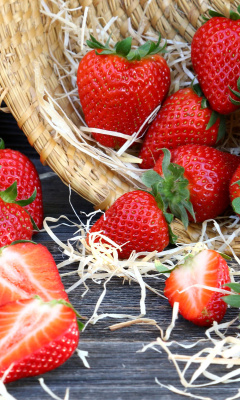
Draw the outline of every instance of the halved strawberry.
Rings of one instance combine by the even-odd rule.
[[[221,299],[222,293],[202,287],[194,287],[196,284],[213,288],[220,288],[226,283],[230,282],[229,270],[226,262],[220,254],[213,250],[203,250],[195,255],[190,254],[186,258],[183,264],[179,264],[171,273],[168,279],[166,280],[164,293],[173,307],[174,302],[179,302],[179,313],[185,318],[200,326],[210,326],[215,321],[220,322],[224,316],[228,305]],[[224,289],[229,290],[225,286]]]
[[[8,303],[0,307],[0,376],[2,377],[6,371],[3,381],[6,383],[28,376],[33,376],[41,374],[58,367],[70,357],[76,348],[79,340],[79,335],[76,316],[73,310],[65,304],[61,304],[56,300],[46,303],[39,299],[27,299]]]
[[[41,244],[36,244],[28,242],[23,242],[4,247],[0,251],[0,305],[16,300],[29,298],[33,295],[39,295],[43,300],[47,301],[61,298],[67,300],[69,299],[65,291],[55,262],[51,254],[46,247]]]

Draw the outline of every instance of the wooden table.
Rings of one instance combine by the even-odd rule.
[[[153,341],[160,335],[155,326],[143,325],[135,325],[112,332],[108,327],[118,321],[111,319],[104,319],[95,325],[88,325],[87,329],[82,333],[78,348],[89,352],[88,362],[91,368],[86,368],[76,353],[62,366],[55,370],[43,375],[44,381],[57,397],[64,398],[66,387],[70,388],[70,400],[130,400],[156,400],[160,399],[171,400],[185,398],[178,394],[172,393],[167,389],[158,385],[155,381],[155,377],[165,385],[171,384],[177,388],[183,390],[172,362],[169,361],[165,352],[160,353],[150,349],[145,352],[138,352],[144,345]],[[21,151],[33,161],[42,177],[43,197],[45,216],[58,217],[63,213],[74,221],[78,221],[69,203],[69,191],[56,174],[45,179],[43,175],[51,170],[47,167],[40,164],[38,153],[29,145],[25,136],[19,129],[12,116],[1,113],[0,118],[1,135],[7,147]],[[107,313],[122,313],[136,315],[140,313],[139,305],[140,295],[139,285],[124,283],[119,279],[112,279],[108,285],[107,294],[99,311]],[[19,400],[42,400],[51,398],[39,385],[38,377],[33,377],[20,380],[7,385],[9,393]],[[69,294],[71,302],[82,315],[91,317],[97,300],[103,289],[102,285],[89,281],[90,290],[84,298],[81,297],[85,287],[80,286]],[[167,328],[171,320],[172,312],[168,302],[149,291],[147,295],[147,317],[155,319],[163,329]],[[180,315],[170,339],[190,343],[205,337],[205,330],[185,321]],[[239,384],[224,384],[188,391],[196,394],[220,400],[236,395]],[[45,231],[35,235],[35,241],[46,245],[53,255],[57,264],[65,259],[59,247],[49,236]],[[92,205],[73,192],[71,200],[77,213],[84,211],[88,213],[94,210]],[[61,240],[65,241],[70,235],[69,228],[62,226],[53,230]],[[66,289],[77,280],[79,276],[73,275],[62,279]],[[238,310],[228,310],[225,322],[237,316]],[[182,350],[178,348],[179,353],[194,354],[196,349]],[[76,269],[76,264],[60,270],[61,273]],[[227,371],[221,366],[215,366],[212,371]],[[148,282],[156,287],[156,281],[149,277]],[[233,336],[238,331],[236,327],[230,332]],[[163,281],[159,281],[158,288],[163,288]],[[205,378],[201,378],[198,383],[208,382]],[[81,216],[83,222],[87,217]]]

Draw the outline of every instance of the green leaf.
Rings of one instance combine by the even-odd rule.
[[[127,37],[127,38],[119,42],[118,41],[115,47],[116,53],[116,54],[125,57],[127,57],[131,49],[132,42],[132,38],[131,37]]]
[[[216,142],[220,141],[225,135],[226,133],[226,117],[223,115],[219,115],[220,119],[220,124],[219,124],[217,140]]]
[[[240,197],[235,198],[232,202],[232,207],[235,213],[240,214]]]
[[[231,260],[232,258],[226,254],[225,253],[219,252],[219,253],[223,259],[224,258],[226,260],[232,261]]]
[[[232,89],[233,88],[229,87],[230,91],[234,94],[239,98],[240,98],[240,92]]]
[[[180,212],[179,215],[179,217],[175,214],[182,222],[185,228],[186,229],[187,229],[189,222],[189,220],[187,212],[183,204],[180,204],[178,207]]]
[[[37,189],[35,188],[33,193],[32,194],[28,199],[20,200],[15,201],[15,204],[17,204],[22,207],[23,207],[32,203],[36,198],[37,193]]]
[[[201,102],[201,109],[209,108],[208,107],[208,102],[206,98],[204,97]]]
[[[210,10],[208,11],[210,16],[213,17],[225,17],[226,19],[225,15],[224,15],[213,10]]]
[[[34,220],[28,211],[25,209],[26,213],[27,212],[30,217],[31,222],[33,226],[33,230],[39,232],[39,229]]]
[[[240,295],[227,295],[229,296],[225,296],[221,297],[222,300],[226,302],[226,303],[232,307],[234,307],[239,308],[240,306]]]
[[[213,111],[212,111],[209,121],[206,128],[207,130],[211,128],[216,122],[219,117],[219,114],[217,112]]]
[[[166,220],[168,224],[172,223],[173,219],[173,214],[165,212],[163,213]]]
[[[169,150],[164,148],[162,150],[164,154],[162,162],[162,177],[155,171],[151,170],[144,173],[142,177],[145,185],[152,188],[152,194],[155,198],[160,209],[165,213],[171,212],[175,216],[183,221],[185,228],[188,226],[188,211],[195,219],[195,216],[192,205],[190,201],[189,182],[184,176],[185,168],[179,165],[170,162],[171,154]],[[169,233],[173,239],[171,243],[175,243],[177,237],[176,237],[170,229]]]
[[[237,85],[238,91],[234,90],[230,87],[229,88],[232,93],[238,98],[240,99],[240,76],[237,81]],[[240,107],[240,101],[238,100],[233,99],[231,96],[229,96],[230,100],[232,103],[233,104],[239,107]]]
[[[230,19],[233,20],[239,20],[240,19],[240,15],[237,13],[231,10],[230,11]]]
[[[234,182],[230,185],[233,185],[238,184],[240,187],[240,180],[238,180]]]
[[[4,201],[8,203],[15,203],[15,202],[17,195],[17,181],[14,182],[14,183],[5,190],[4,191],[0,191],[0,198]]]
[[[106,49],[106,45],[104,45],[95,39],[93,35],[90,35],[91,39],[92,40],[86,40],[87,45],[91,48],[94,49]]]
[[[174,234],[171,228],[171,225],[168,225],[169,240],[171,244],[175,244],[177,241],[177,237],[178,239],[177,235]]]
[[[181,166],[177,164],[173,163],[169,163],[168,165],[168,169],[172,174],[173,175],[175,180],[177,180],[183,175],[184,171],[184,167]],[[168,163],[168,160],[167,161]]]
[[[162,150],[164,154],[164,155],[162,163],[162,169],[164,177],[168,177],[166,176],[170,175],[170,172],[168,168],[170,164],[171,155],[170,151],[166,148],[163,148]]]
[[[200,83],[193,84],[193,83],[195,79],[195,77],[194,77],[191,83],[191,87],[193,91],[194,91],[197,96],[202,97],[204,96],[201,88],[199,84]]]
[[[148,187],[152,187],[153,184],[157,183],[161,180],[163,180],[163,179],[156,171],[152,170],[147,170],[149,171],[144,172],[141,178],[144,185]]]
[[[230,96],[230,98],[229,96],[230,100],[232,103],[233,104],[239,107],[240,107],[240,101],[238,101],[234,99]]]
[[[169,269],[164,266],[159,260],[155,260],[155,268],[156,268],[158,272],[163,273],[169,273],[174,269]]]
[[[228,287],[233,290],[237,293],[240,293],[240,283],[234,282],[229,282],[231,283],[227,283],[222,286],[224,286]]]
[[[80,332],[82,331],[85,325],[80,321],[78,319],[77,322],[78,328]]]
[[[5,149],[5,144],[3,139],[1,137],[0,139],[0,150]]]
[[[187,210],[192,216],[194,220],[195,222],[196,220],[195,213],[193,209],[192,202],[191,204],[190,200],[186,200],[183,202],[184,206]]]

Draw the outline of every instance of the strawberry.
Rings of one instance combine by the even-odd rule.
[[[129,37],[118,43],[112,49],[109,45],[109,40],[104,46],[100,43],[91,35],[91,41],[86,41],[89,47],[95,49],[86,54],[80,62],[77,74],[77,81],[79,96],[86,122],[90,128],[99,128],[110,131],[116,131],[130,136],[139,130],[146,119],[163,100],[167,94],[170,86],[170,70],[164,58],[157,53],[161,52],[165,48],[159,48],[160,38],[156,44],[149,41],[135,50],[131,49],[132,38]],[[117,148],[121,147],[127,140],[113,135],[108,135],[94,132],[93,137],[101,144],[108,147]]]
[[[78,344],[79,336],[76,316],[72,308],[64,301],[53,300],[45,303],[40,299],[29,299],[19,300],[5,304],[0,307],[0,375],[5,383],[10,382],[25,377],[38,375],[51,370],[61,365],[72,355]]]
[[[145,137],[139,156],[142,159],[141,168],[152,168],[155,164],[162,152],[161,149],[164,148],[173,149],[181,145],[190,144],[202,144],[212,146],[218,142],[224,134],[225,129],[223,118],[219,118],[208,106],[204,98],[198,85],[193,85],[192,87],[181,89],[167,98],[164,102],[156,117],[150,126]]]
[[[171,151],[164,149],[165,157],[161,156],[154,167],[154,171],[150,170],[146,172],[143,177],[144,183],[148,186],[152,186],[152,182],[155,182],[156,190],[158,190],[161,196],[166,209],[169,207],[172,214],[183,221],[186,228],[188,224],[188,218],[197,222],[201,222],[207,219],[211,219],[217,217],[226,209],[230,202],[229,189],[229,182],[235,170],[240,163],[240,157],[227,153],[221,151],[211,147],[202,145],[183,145]]]
[[[238,6],[238,13],[230,12],[230,19],[213,11],[209,11],[211,18],[197,30],[193,37],[191,48],[191,57],[192,63],[202,90],[210,104],[211,108],[221,114],[227,114],[236,110],[240,105],[240,42],[239,38],[240,34],[240,6]]]
[[[169,232],[167,220],[168,215],[162,212],[153,196],[146,192],[139,190],[126,193],[117,199],[113,204],[100,218],[92,227],[89,232],[87,238],[89,244],[89,234],[96,232],[100,232],[119,245],[123,245],[121,250],[118,251],[120,258],[128,258],[133,251],[139,252],[152,251],[156,250],[160,253],[169,243]],[[100,238],[96,237],[94,242],[99,242]],[[102,243],[106,243],[103,239]]]
[[[240,166],[238,166],[238,167],[234,173],[230,182],[229,190],[230,192],[230,197],[233,209],[238,215],[239,217],[240,215]]]
[[[222,293],[202,287],[193,287],[193,285],[200,285],[218,289],[223,287],[226,283],[230,282],[230,278],[228,266],[225,260],[220,254],[213,250],[203,250],[194,255],[189,254],[185,259],[183,264],[179,264],[171,273],[165,284],[164,293],[172,307],[175,301],[179,303],[179,312],[184,318],[200,326],[210,326],[215,321],[220,322],[224,316],[227,309],[227,304],[221,299]],[[225,286],[224,290],[229,290]]]
[[[4,247],[0,249],[0,305],[16,300],[29,298],[36,294],[40,296],[45,301],[62,298],[67,301],[68,297],[65,291],[55,262],[51,254],[46,247],[41,244],[27,243],[19,243]]]
[[[36,195],[36,190],[29,199],[23,200],[16,200],[17,196],[17,183],[16,181],[5,190],[0,192],[0,247],[8,245],[15,241],[20,240],[31,240],[34,230],[38,230],[37,226],[27,211],[23,207],[31,203],[35,199]]]
[[[34,220],[39,229],[42,229],[43,217],[43,210],[42,191],[41,184],[38,173],[33,163],[23,154],[18,151],[10,149],[5,149],[3,139],[0,142],[0,190],[4,190],[16,181],[18,190],[17,200],[22,200],[30,197],[36,188],[37,193],[34,201],[26,206],[25,207]]]

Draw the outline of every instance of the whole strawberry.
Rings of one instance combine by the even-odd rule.
[[[221,139],[224,134],[224,120],[217,115],[208,107],[201,91],[197,84],[192,87],[181,89],[167,98],[164,102],[156,117],[150,126],[145,137],[139,156],[142,160],[140,167],[144,169],[152,168],[155,164],[162,152],[161,148],[173,149],[181,145],[190,144],[202,144],[211,146]]]
[[[214,291],[213,288],[217,289],[222,288],[228,291],[228,288],[223,286],[230,281],[229,269],[227,263],[220,254],[213,250],[203,250],[194,255],[190,254],[186,257],[183,263],[176,266],[165,283],[164,293],[173,307],[175,301],[179,303],[179,311],[182,316],[188,320],[200,326],[210,326],[215,321],[219,323],[225,315],[227,308],[227,304],[220,298],[224,295],[220,292]]]
[[[151,186],[155,178],[155,185],[161,196],[166,210],[168,206],[172,214],[183,221],[186,228],[188,224],[188,218],[197,222],[201,222],[205,220],[215,218],[223,213],[230,203],[229,188],[229,183],[235,170],[240,163],[240,157],[226,153],[211,147],[202,145],[183,145],[171,151],[164,149],[165,157],[161,155],[154,168],[154,171],[151,170],[146,172],[143,177],[145,184]]]
[[[23,200],[16,200],[17,196],[17,182],[15,181],[12,185],[5,190],[0,192],[0,247],[8,245],[15,241],[20,240],[31,240],[33,233],[34,229],[38,229],[37,228],[33,220],[27,211],[23,207],[31,203],[34,199],[36,195],[36,190],[29,199]]]
[[[229,188],[230,194],[231,203],[234,211],[240,216],[240,166],[238,166],[238,167],[234,173],[230,182]]]
[[[191,46],[191,56],[193,67],[196,72],[199,83],[205,96],[209,102],[212,109],[222,114],[227,114],[236,110],[240,105],[240,39],[240,5],[237,13],[231,12],[229,19],[213,11],[209,11],[211,18],[197,30],[193,38]]]
[[[139,130],[145,120],[163,100],[168,92],[170,84],[170,70],[164,58],[158,54],[164,49],[159,47],[160,38],[157,44],[149,41],[142,46],[135,50],[131,49],[132,38],[128,38],[116,44],[114,48],[110,48],[108,41],[104,47],[91,35],[91,41],[87,41],[88,46],[94,49],[84,56],[79,65],[77,76],[77,83],[80,100],[87,125],[93,128],[99,128],[110,131],[115,131],[130,136]],[[127,140],[113,135],[108,135],[94,132],[93,136],[100,144],[114,148],[120,148]]]
[[[41,184],[38,173],[33,163],[23,154],[18,151],[10,149],[5,149],[3,139],[0,142],[0,190],[5,190],[16,181],[18,190],[17,195],[17,200],[25,199],[30,197],[36,188],[37,193],[34,201],[26,206],[24,206],[34,220],[39,229],[42,229],[43,217],[43,210],[42,191]]]
[[[89,243],[89,235],[95,232],[99,232],[123,247],[118,252],[120,258],[128,258],[133,251],[139,252],[152,251],[156,250],[160,253],[169,243],[169,230],[165,215],[159,207],[153,195],[143,191],[140,190],[127,193],[118,198],[115,202],[100,218],[92,227],[88,233],[87,240]],[[106,243],[105,240],[97,238],[93,241]]]

